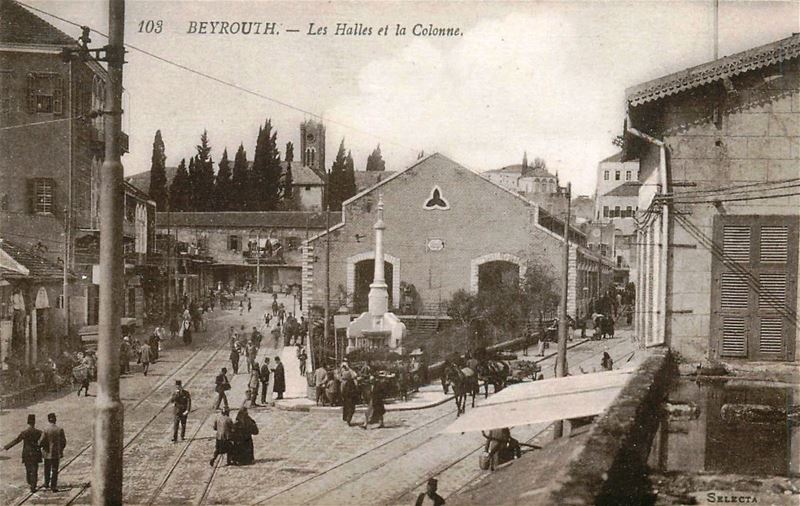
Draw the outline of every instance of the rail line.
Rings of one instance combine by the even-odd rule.
[[[214,351],[198,370],[194,372],[186,382],[187,385],[212,361],[226,344],[227,340],[223,339],[221,344],[216,344],[216,349],[214,349],[214,343],[208,343],[198,350],[182,361],[181,366],[167,376],[145,394],[130,410],[133,411],[140,407],[149,397],[157,392],[170,378],[174,378],[177,375],[192,361],[203,352],[213,348]],[[123,446],[123,451],[128,448],[163,411],[171,404],[168,399],[129,439]],[[85,445],[59,468],[59,474],[68,467],[89,450],[93,445],[92,441],[89,444]],[[68,506],[74,503],[90,486],[90,482],[84,482],[77,492],[71,495],[65,504]],[[28,502],[35,494],[35,492],[29,492],[20,500],[15,502],[15,506],[20,506]]]

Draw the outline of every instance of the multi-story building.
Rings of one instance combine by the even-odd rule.
[[[186,244],[187,252],[209,258],[209,263],[202,269],[185,274],[193,276],[199,281],[187,281],[183,287],[176,278],[175,293],[193,295],[193,291],[225,287],[241,288],[248,283],[267,291],[284,291],[289,287],[300,287],[302,257],[300,249],[302,241],[324,229],[327,223],[325,213],[311,212],[184,212],[174,213],[158,212],[156,221],[159,235],[169,235],[178,243]],[[340,213],[331,213],[330,224],[336,224],[340,219]]]
[[[636,243],[640,269],[637,290],[636,332],[649,345],[667,344],[691,362],[767,360],[793,362],[798,360],[798,265],[800,222],[800,98],[800,33],[788,38],[705,63],[628,89],[625,146],[626,157],[641,159],[639,210],[645,210],[640,219]]]
[[[67,298],[70,332],[91,321],[91,285],[97,281],[75,261],[87,235],[97,235],[99,191],[99,171],[104,155],[104,116],[96,113],[105,110],[105,88],[108,77],[105,68],[91,58],[62,58],[62,48],[79,49],[79,43],[12,0],[1,0],[0,5],[0,125],[0,181],[0,235],[25,248],[34,248],[51,261],[67,261],[69,269],[82,271],[77,285]],[[134,220],[141,224],[145,212],[133,206]],[[122,134],[122,148],[127,151],[127,136]]]

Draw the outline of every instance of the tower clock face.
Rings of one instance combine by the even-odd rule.
[[[307,141],[310,142],[314,142],[315,138],[313,134],[312,133],[308,133],[306,136]]]

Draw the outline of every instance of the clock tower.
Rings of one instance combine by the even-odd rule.
[[[300,124],[301,144],[301,154],[303,166],[309,167],[324,180],[326,180],[325,149],[325,128],[323,124],[314,120],[309,119]]]

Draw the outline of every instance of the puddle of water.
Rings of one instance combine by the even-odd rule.
[[[789,422],[787,415],[800,400],[800,390],[786,387],[776,387],[757,382],[730,381],[698,384],[688,380],[678,380],[674,386],[662,411],[659,430],[654,440],[649,463],[652,468],[663,472],[716,473],[769,476],[797,476],[800,472],[800,433],[796,423]]]

